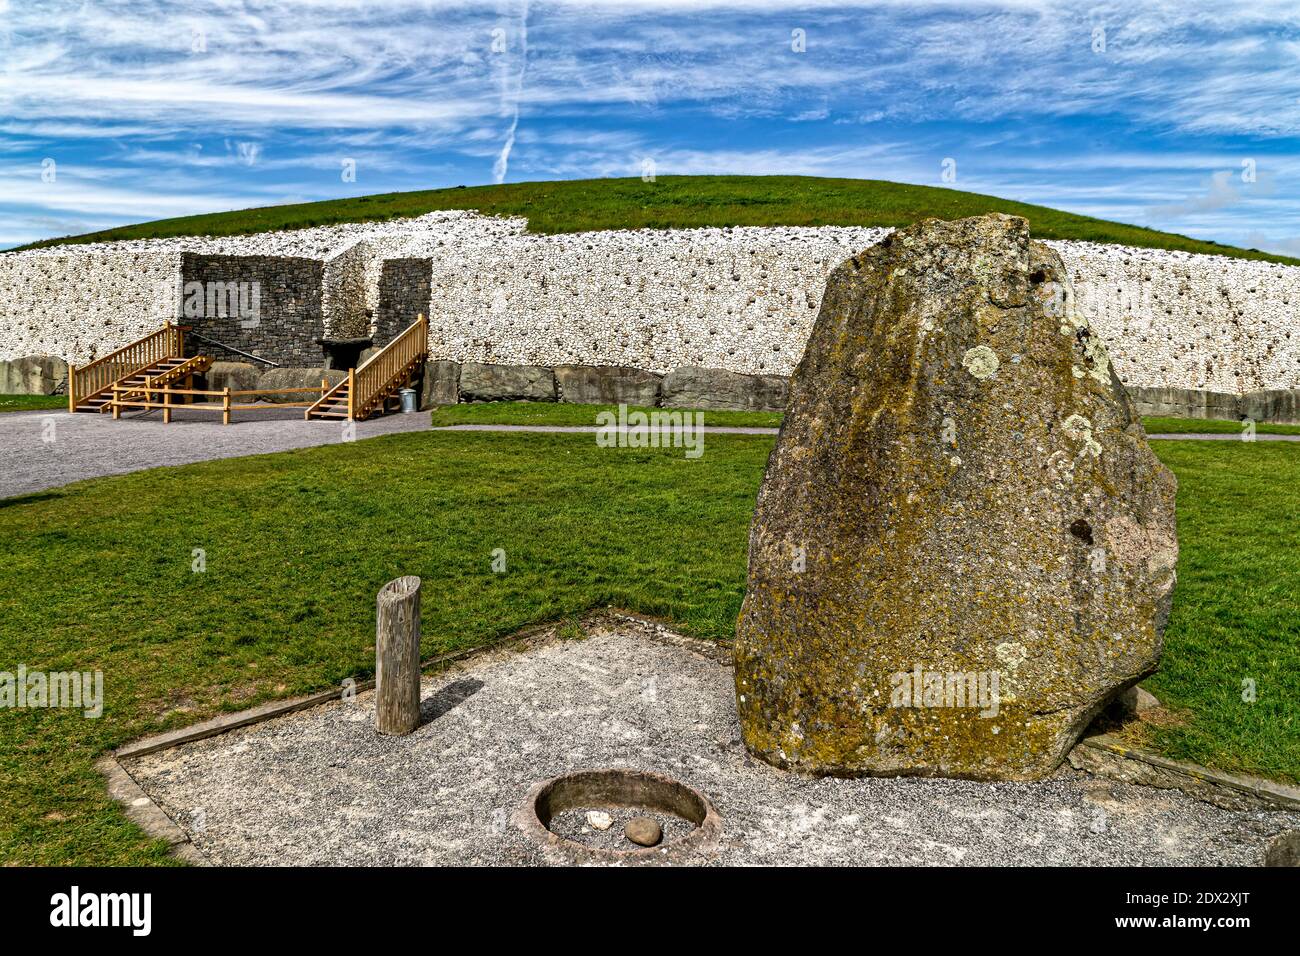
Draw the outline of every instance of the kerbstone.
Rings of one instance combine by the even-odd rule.
[[[421,391],[421,409],[430,409],[437,406],[454,405],[459,401],[460,364],[449,360],[430,360],[425,363]]]
[[[780,766],[818,774],[910,774],[992,779],[1036,779],[1050,775],[1106,700],[1156,669],[1176,573],[1175,479],[1149,449],[1134,407],[1077,305],[1058,254],[1030,238],[1025,219],[994,215],[954,222],[924,221],[847,261],[831,275],[807,350],[794,376],[784,426],[769,461],[750,533],[748,585],[735,641],[737,702],[743,737],[751,753]]]
[[[623,404],[643,406],[656,406],[659,400],[661,376],[641,369],[625,367],[603,367],[572,365],[561,365],[554,369],[559,394],[564,402],[588,404]]]
[[[332,386],[346,379],[348,373],[343,370],[316,368],[283,367],[264,370],[259,376],[255,387],[259,389],[320,388],[323,378]],[[273,403],[292,403],[310,401],[319,396],[303,392],[298,393],[276,394],[267,392],[256,396],[256,399]]]
[[[461,399],[468,402],[483,401],[555,401],[555,378],[551,368],[525,365],[502,365],[467,362],[462,364],[459,386]]]
[[[60,357],[45,355],[34,355],[0,362],[0,394],[53,395],[66,389],[68,366]]]
[[[666,407],[689,408],[712,410],[781,411],[785,408],[788,380],[782,375],[751,375],[713,368],[683,367],[675,369],[666,376],[662,383],[662,404]]]
[[[214,362],[205,374],[204,379],[205,383],[204,388],[212,390],[220,390],[228,387],[235,391],[257,388],[260,376],[259,367],[250,363],[236,362]]]

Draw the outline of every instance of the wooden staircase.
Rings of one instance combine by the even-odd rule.
[[[389,402],[397,398],[399,390],[410,385],[418,376],[427,358],[427,320],[421,313],[416,321],[358,368],[349,370],[347,378],[331,389],[305,411],[305,419],[363,420],[377,411],[387,411]]]
[[[169,386],[207,371],[215,360],[211,356],[199,355],[188,358],[169,357],[142,369],[120,380],[115,384],[129,390],[120,394],[125,399],[145,397],[152,391]],[[112,397],[112,388],[105,396],[96,397],[93,401],[101,404],[97,410],[104,411],[104,406]]]
[[[102,358],[81,367],[69,366],[69,412],[103,412],[108,411],[115,385],[132,388],[132,395],[148,391],[149,387],[160,388],[207,370],[214,360],[209,356],[184,357],[183,328],[168,322],[160,329]]]

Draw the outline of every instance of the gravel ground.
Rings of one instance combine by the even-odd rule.
[[[1227,811],[1180,794],[1119,783],[1063,768],[1048,782],[1023,784],[911,779],[811,779],[785,773],[749,758],[738,737],[731,670],[689,642],[671,642],[631,624],[575,641],[543,641],[519,651],[494,651],[424,681],[424,721],[412,735],[396,738],[374,734],[370,693],[123,763],[214,864],[545,864],[559,861],[533,845],[510,820],[531,784],[571,770],[624,766],[668,774],[706,793],[723,817],[718,851],[699,861],[727,864],[1001,865],[1256,865],[1273,834],[1300,825],[1300,814]]]
[[[110,415],[41,411],[0,414],[0,446],[5,452],[0,471],[0,498],[36,492],[85,479],[164,466],[251,455],[329,444],[344,439],[340,422],[303,419],[303,408],[235,412],[232,425],[222,426],[219,413],[177,410],[171,424],[163,425],[158,410],[146,416],[113,420]],[[355,436],[358,440],[385,434],[429,429],[427,413],[387,415],[356,423]]]

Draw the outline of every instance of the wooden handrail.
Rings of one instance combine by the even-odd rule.
[[[339,400],[339,391],[347,389],[346,420],[357,420],[366,416],[376,401],[387,395],[398,380],[410,374],[412,369],[428,355],[428,321],[422,313],[413,323],[359,367],[349,370],[347,379],[334,386],[304,413],[307,419],[321,408],[332,405]]]
[[[349,393],[350,418],[355,418],[357,411],[365,412],[374,401],[388,389],[396,378],[406,373],[415,361],[427,355],[428,343],[428,323],[424,315],[419,313],[417,320],[355,371],[355,379]]]
[[[221,389],[195,389],[160,386],[146,390],[138,387],[128,388],[117,383],[109,385],[113,397],[106,406],[111,410],[114,419],[119,419],[123,409],[163,409],[163,424],[171,423],[173,409],[179,407],[170,400],[174,396],[198,396],[218,398],[219,402],[184,405],[185,411],[205,411],[222,412],[224,425],[231,424],[231,411],[270,411],[306,407],[315,403],[292,402],[257,404],[239,404],[232,402],[232,398],[240,395],[322,393],[329,391],[328,381],[323,379],[320,387],[296,387],[276,389],[233,390],[227,386]],[[153,401],[153,395],[161,395],[162,401]],[[131,397],[144,394],[139,398]]]
[[[169,320],[163,327],[84,366],[70,366],[68,381],[69,412],[74,412],[79,404],[105,391],[116,382],[140,369],[166,358],[183,354],[183,332]]]

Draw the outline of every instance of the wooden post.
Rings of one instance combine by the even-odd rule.
[[[223,406],[223,425],[229,425],[231,422],[231,390],[229,386],[224,387]]]
[[[412,732],[418,726],[420,714],[420,599],[421,579],[416,576],[405,576],[389,582],[377,595],[375,727],[380,734],[403,735]]]
[[[355,368],[350,368],[348,372],[348,413],[347,417],[349,421],[354,420],[355,416],[354,414],[356,394],[355,389]]]
[[[163,399],[163,414],[162,418],[164,424],[170,424],[172,419],[171,398],[171,391],[169,386],[164,386],[162,393]]]
[[[76,394],[75,379],[76,367],[69,363],[67,380],[69,407],[68,409],[70,413],[76,412]]]
[[[119,388],[116,384],[112,386],[112,412],[114,420],[120,419],[120,414],[121,408],[119,404],[120,397]]]

